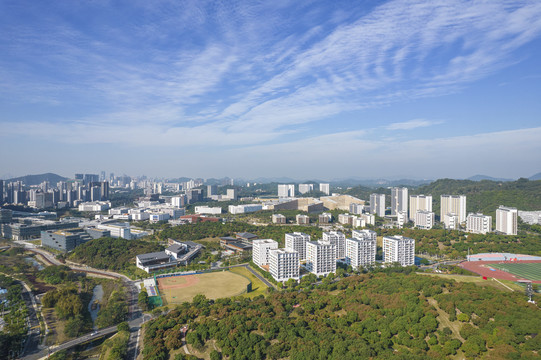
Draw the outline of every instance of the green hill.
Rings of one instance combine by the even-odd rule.
[[[44,173],[46,174],[28,175],[24,176],[10,179],[5,181],[6,183],[11,182],[21,181],[27,186],[38,185],[45,181],[49,181],[50,184],[55,185],[60,181],[66,181],[68,178],[52,173]]]
[[[432,195],[434,200],[433,207],[434,212],[439,216],[440,208],[440,195],[446,194],[453,195],[467,195],[467,212],[481,212],[481,213],[494,216],[495,212],[499,205],[515,207],[521,210],[541,210],[541,180],[532,181],[522,178],[515,181],[507,182],[503,182],[486,180],[478,181],[446,179],[441,179],[429,184],[410,191],[410,194],[421,194]]]

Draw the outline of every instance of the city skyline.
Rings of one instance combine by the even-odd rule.
[[[378,5],[356,2],[316,3],[219,4],[200,2],[124,2],[113,5],[98,1],[85,3],[59,2],[52,4],[8,1],[0,3],[0,66],[0,173],[18,176],[52,171],[65,176],[104,169],[118,173],[174,178],[179,176],[247,178],[287,176],[296,179],[382,178],[395,179],[465,178],[478,174],[507,178],[528,177],[538,172],[538,155],[541,151],[540,91],[541,3],[536,2],[390,1]]]

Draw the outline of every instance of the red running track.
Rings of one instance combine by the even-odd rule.
[[[537,260],[527,260],[523,261],[470,261],[471,262],[466,261],[459,264],[460,267],[488,278],[494,278],[504,280],[518,281],[519,280],[527,280],[522,278],[495,268],[491,268],[495,270],[495,271],[490,270],[489,264],[501,264],[524,263],[541,263],[541,261]],[[541,281],[532,281],[532,283],[536,283],[541,284]]]

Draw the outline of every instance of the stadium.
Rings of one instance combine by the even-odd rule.
[[[541,257],[529,255],[506,253],[483,253],[468,256],[468,260],[458,265],[467,270],[478,274],[484,277],[504,280],[517,281],[530,281],[533,283],[541,284]]]

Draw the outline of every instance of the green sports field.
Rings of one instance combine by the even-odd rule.
[[[246,292],[247,287],[250,282],[247,278],[229,271],[214,272],[202,274],[170,277],[158,278],[158,288],[165,305],[179,303],[192,300],[197,294],[202,294],[211,299],[236,296]]]
[[[500,270],[505,271],[518,277],[533,281],[541,281],[541,262],[536,263],[514,263],[494,264],[490,264],[491,267],[496,268]]]

